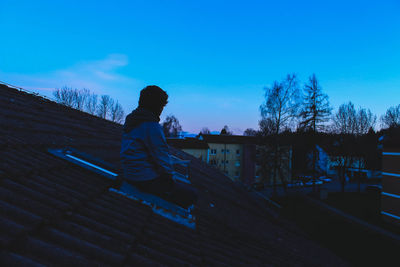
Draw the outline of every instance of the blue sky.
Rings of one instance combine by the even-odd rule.
[[[149,84],[159,85],[169,93],[170,101],[163,115],[174,114],[180,121],[184,130],[196,133],[204,126],[218,131],[226,124],[238,134],[247,128],[258,128],[259,106],[263,100],[263,88],[293,72],[304,82],[311,73],[316,73],[324,92],[328,94],[334,108],[347,101],[352,101],[358,106],[369,108],[378,115],[383,114],[387,108],[400,103],[400,1],[390,1],[170,1],[20,1],[0,0],[0,81],[5,82],[50,96],[53,89],[65,86],[80,88],[86,87],[99,94],[108,94],[121,102],[127,113],[136,107],[140,89]]]

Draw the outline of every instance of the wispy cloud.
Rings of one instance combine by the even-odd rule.
[[[127,88],[134,86],[141,86],[142,82],[127,76],[118,73],[119,69],[128,65],[129,62],[127,56],[122,54],[110,54],[105,58],[100,60],[86,61],[82,61],[62,69],[47,72],[31,74],[15,73],[10,73],[0,72],[0,80],[18,86],[31,90],[35,90],[46,95],[50,95],[55,88],[59,88],[65,86],[76,88],[87,88],[94,92],[101,94],[109,94],[111,90]]]

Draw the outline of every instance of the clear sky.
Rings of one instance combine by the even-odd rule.
[[[5,82],[50,96],[53,89],[65,86],[88,89],[99,94],[108,94],[121,102],[127,113],[136,107],[140,89],[149,84],[159,85],[169,93],[170,101],[163,115],[174,114],[180,121],[185,131],[197,133],[205,125],[213,131],[219,131],[226,124],[238,134],[247,128],[258,128],[259,107],[263,100],[263,88],[291,73],[296,73],[302,82],[306,82],[308,76],[315,72],[334,109],[346,101],[352,101],[355,105],[368,108],[378,115],[383,114],[387,108],[400,103],[400,1],[350,1],[250,1],[192,1],[188,0],[132,1],[62,1],[24,1],[0,0],[0,81]]]

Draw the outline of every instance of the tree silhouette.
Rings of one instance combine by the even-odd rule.
[[[112,107],[114,104],[114,100],[108,95],[102,95],[100,99],[100,103],[98,105],[97,113],[99,117],[104,118],[102,119],[107,119],[108,117],[111,113]]]
[[[325,124],[329,119],[330,114],[332,109],[329,104],[329,99],[327,95],[323,93],[315,74],[309,77],[309,80],[304,88],[305,94],[303,97],[303,105],[299,115],[301,116],[300,128],[309,129],[314,132],[321,131],[325,129]]]
[[[312,165],[313,177],[313,190],[315,193],[316,166],[316,158],[318,154],[315,141],[317,139],[315,138],[317,131],[323,131],[326,127],[325,123],[329,120],[329,116],[332,109],[329,104],[329,100],[327,95],[323,93],[315,74],[309,77],[309,81],[305,84],[304,88],[305,94],[303,97],[303,105],[301,109],[300,116],[301,120],[299,126],[299,128],[303,130],[310,131],[313,136],[312,140],[314,140],[313,147]]]
[[[64,86],[64,87],[60,89],[58,88],[53,91],[53,94],[57,102],[66,106],[70,107],[74,107],[75,105],[75,93],[76,89],[73,89],[66,86]]]
[[[362,108],[360,107],[357,111],[352,102],[347,102],[349,103],[342,104],[334,115],[332,120],[333,124],[333,129],[336,133],[340,134],[340,138],[335,142],[336,146],[337,154],[335,158],[336,164],[337,164],[342,187],[342,191],[343,193],[346,181],[345,177],[347,170],[353,166],[356,158],[358,158],[358,167],[359,171],[358,175],[359,191],[360,189],[360,175],[361,169],[365,164],[367,155],[364,154],[363,144],[360,143],[360,136],[368,133],[370,129],[373,129],[376,121],[376,116],[368,109]],[[359,138],[353,138],[357,136]]]
[[[258,131],[251,128],[247,128],[243,133],[244,136],[257,136],[259,132]]]
[[[122,106],[116,101],[107,95],[102,95],[98,104],[98,96],[95,94],[90,92],[90,90],[85,88],[79,90],[70,88],[66,86],[60,89],[55,89],[53,92],[56,102],[67,106],[73,108],[98,116],[102,118],[107,119],[119,123],[123,122],[124,112]]]
[[[386,112],[385,114],[381,116],[381,124],[382,128],[392,128],[399,127],[400,125],[400,103],[399,105],[390,107]]]
[[[204,127],[203,127],[200,132],[200,134],[210,134],[211,133],[209,129],[210,128]]]
[[[276,193],[277,176],[279,176],[285,189],[286,187],[286,182],[282,174],[281,168],[282,166],[282,157],[279,146],[279,134],[283,131],[289,128],[291,123],[298,113],[300,102],[299,89],[297,79],[295,74],[289,74],[281,82],[275,81],[271,87],[265,87],[265,102],[260,106],[261,116],[260,126],[262,135],[265,137],[264,154],[268,154],[273,155],[272,176],[274,193]],[[270,162],[268,165],[262,166],[262,168],[271,169]],[[272,142],[272,145],[265,145],[269,142]],[[267,141],[267,136],[272,136],[272,140],[270,137]]]
[[[234,133],[232,133],[227,125],[226,124],[220,132],[220,135],[231,135]]]
[[[123,120],[124,116],[124,112],[122,106],[116,101],[114,105],[111,108],[111,113],[110,117],[113,122],[121,123]]]
[[[287,77],[280,82],[276,81],[273,83],[272,87],[265,87],[265,101],[260,107],[261,114],[262,120],[270,120],[270,127],[273,127],[274,134],[277,134],[289,127],[291,122],[295,118],[298,113],[298,110],[300,106],[300,93],[296,76],[295,74],[288,74]]]
[[[91,114],[94,115],[96,114],[97,108],[97,104],[98,96],[95,94],[93,93],[88,95],[86,102],[86,111]]]
[[[165,120],[162,124],[163,129],[165,137],[178,137],[180,132],[182,131],[182,128],[178,120],[175,116],[171,115],[168,115]]]

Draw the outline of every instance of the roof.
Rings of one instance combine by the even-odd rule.
[[[198,140],[200,139],[187,137],[183,139],[181,138],[168,138],[167,141],[169,145],[179,149],[208,149],[209,147],[207,143],[203,140]]]
[[[203,140],[208,143],[227,144],[256,144],[260,143],[260,139],[257,137],[251,136],[231,135],[222,135],[204,134],[200,134],[199,138]]]
[[[95,265],[142,266],[221,266],[254,265],[261,266],[328,265],[339,266],[344,263],[331,253],[307,238],[300,232],[278,217],[260,200],[252,197],[241,187],[236,185],[220,172],[179,150],[171,148],[171,152],[178,157],[191,160],[191,181],[199,192],[199,200],[194,211],[197,221],[195,231],[153,213],[150,208],[108,190],[112,185],[111,180],[56,157],[47,152],[48,148],[71,147],[105,160],[118,168],[120,140],[122,126],[58,104],[31,94],[0,85],[0,204],[0,262],[7,266],[24,265],[40,266],[45,265],[78,265],[91,266]]]

